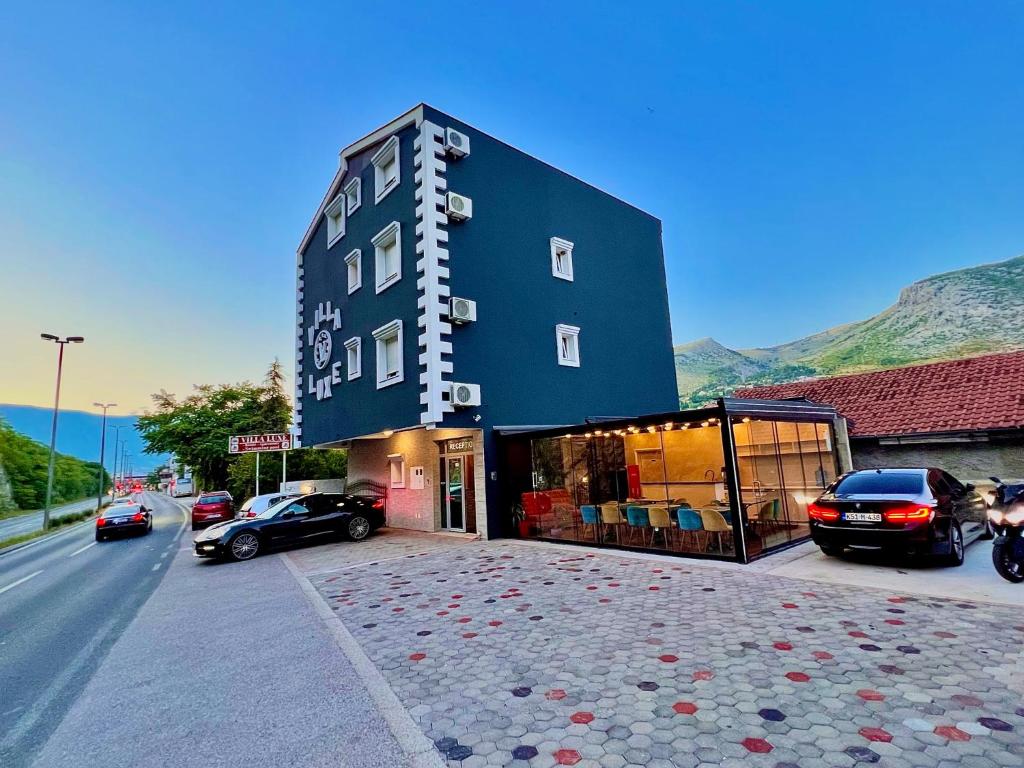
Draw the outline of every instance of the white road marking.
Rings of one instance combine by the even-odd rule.
[[[80,548],[67,556],[69,557],[73,557],[82,552],[96,545],[98,542],[94,541]]]
[[[12,583],[0,588],[0,595],[11,589],[27,581],[43,572],[41,569]]]
[[[160,556],[162,560],[168,556],[169,552],[165,550]]]
[[[153,566],[152,571],[156,571],[161,567],[161,563],[159,562],[158,562]]]

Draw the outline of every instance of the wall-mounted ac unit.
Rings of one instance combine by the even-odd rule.
[[[451,297],[449,301],[449,318],[452,322],[461,324],[476,321],[476,302],[472,300],[458,297]]]
[[[467,220],[472,217],[472,199],[452,192],[448,192],[446,196],[445,214],[451,218],[460,221]]]
[[[460,158],[466,155],[470,154],[470,141],[468,136],[450,128],[445,128],[445,143],[444,147],[446,153],[456,158]]]
[[[481,402],[480,385],[464,383],[451,383],[450,388],[450,402],[457,407],[466,407],[479,406]]]

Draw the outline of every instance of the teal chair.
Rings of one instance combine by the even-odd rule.
[[[626,506],[626,518],[629,529],[629,537],[627,543],[632,544],[637,530],[640,530],[642,545],[647,546],[646,536],[650,526],[649,514],[646,507],[632,505]]]
[[[583,530],[581,535],[586,536],[587,534],[586,528],[590,526],[592,530],[595,543],[598,541],[598,529],[600,521],[599,514],[597,507],[593,505],[581,505],[580,510]]]
[[[699,532],[703,531],[703,525],[701,517],[699,513],[689,507],[681,507],[676,512],[678,525],[680,533],[692,539],[697,548],[700,548],[699,536]]]

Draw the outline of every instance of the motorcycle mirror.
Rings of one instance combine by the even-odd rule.
[[[1001,484],[1001,480],[998,478],[994,476],[990,476],[989,479],[998,484]]]

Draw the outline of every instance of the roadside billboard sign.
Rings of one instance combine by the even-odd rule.
[[[252,453],[291,450],[291,435],[287,433],[233,436],[229,437],[229,454],[235,454]]]

